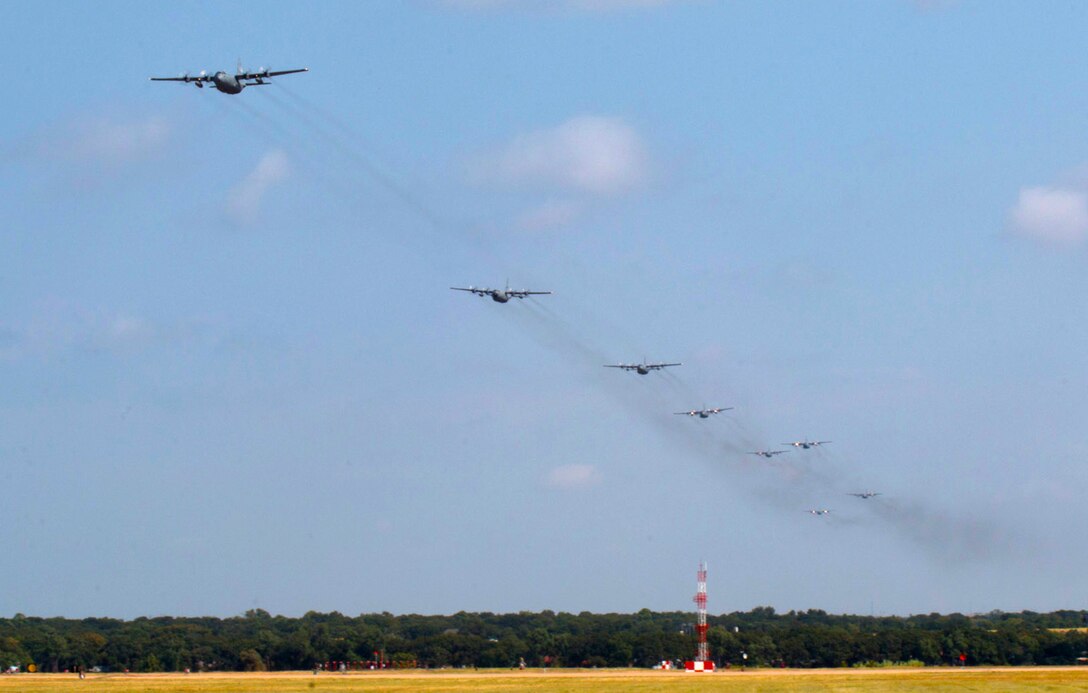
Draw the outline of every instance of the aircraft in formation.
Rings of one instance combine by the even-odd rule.
[[[640,364],[614,364],[604,365],[603,367],[617,368],[629,371],[634,371],[641,375],[646,375],[652,371],[661,370],[668,367],[680,366],[683,363],[646,363],[645,360]]]
[[[706,408],[681,412],[675,412],[674,415],[686,415],[692,417],[698,416],[699,418],[706,419],[712,414],[716,414],[733,409],[733,407],[726,407],[722,408]]]
[[[535,295],[550,295],[552,291],[512,290],[509,286],[509,282],[507,282],[506,289],[500,289],[482,288],[473,286],[465,287],[450,287],[451,290],[456,290],[470,292],[480,297],[490,296],[493,301],[500,303],[506,303],[512,298],[524,299],[526,296]]]
[[[193,76],[187,72],[175,77],[150,77],[150,81],[173,81],[193,84],[200,89],[206,84],[211,84],[220,92],[233,95],[241,93],[246,86],[268,85],[272,77],[307,72],[308,68],[274,71],[264,67],[252,72],[244,70],[239,62],[236,72],[232,74],[221,70],[211,74],[203,70]],[[504,289],[494,289],[483,287],[450,287],[451,290],[470,292],[479,297],[489,296],[493,301],[503,304],[509,302],[511,298],[523,299],[532,295],[550,295],[552,291],[517,290],[511,289],[508,281]],[[653,371],[682,365],[682,363],[648,363],[644,360],[636,364],[607,364],[603,367],[634,371],[641,375],[646,375]],[[704,408],[675,413],[705,419],[711,415],[734,409],[730,407]],[[782,444],[806,450],[830,443],[832,441],[810,441],[806,439]],[[760,450],[746,453],[769,459],[790,450]],[[882,494],[878,492],[867,491],[847,494],[863,499],[869,499]],[[830,513],[831,509],[811,509],[805,512],[821,517]]]
[[[809,441],[807,440],[784,443],[781,444],[784,445],[791,446],[807,450],[812,448],[831,443],[833,441]]]
[[[295,73],[308,72],[308,68],[304,68],[276,71],[263,67],[254,72],[245,71],[239,63],[235,74],[231,74],[221,70],[209,75],[204,69],[195,75],[191,75],[187,72],[175,77],[150,77],[150,81],[172,81],[188,83],[192,83],[199,88],[203,88],[206,82],[212,84],[218,91],[228,94],[239,94],[247,86],[265,85],[271,83],[267,80],[273,77]]]

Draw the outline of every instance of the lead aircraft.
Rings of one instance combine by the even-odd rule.
[[[679,366],[683,363],[647,363],[644,361],[639,364],[616,364],[604,365],[603,367],[617,368],[629,371],[634,371],[641,375],[646,375],[652,371],[661,370],[668,367]]]
[[[212,84],[218,91],[228,94],[239,94],[247,86],[267,85],[270,78],[295,73],[308,72],[308,68],[272,71],[268,68],[263,67],[254,72],[245,71],[239,62],[235,75],[222,70],[209,74],[205,69],[193,76],[187,72],[175,77],[151,77],[150,81],[172,81],[188,83],[192,83],[199,88],[203,88],[205,84]]]
[[[532,295],[550,295],[552,291],[512,290],[507,281],[506,288],[502,289],[481,288],[472,286],[466,287],[450,287],[451,290],[456,290],[470,292],[481,297],[486,296],[490,296],[493,301],[500,303],[506,303],[512,298],[524,299],[526,297]]]

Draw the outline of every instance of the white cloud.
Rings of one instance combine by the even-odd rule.
[[[1088,238],[1088,192],[1071,188],[1039,186],[1021,189],[1017,203],[1011,213],[1012,226],[1017,233],[1046,242],[1066,245],[1082,243]]]
[[[227,213],[236,222],[245,225],[251,225],[258,220],[262,198],[271,187],[287,178],[291,172],[287,156],[282,150],[272,150],[265,154],[252,171],[237,185],[230,192],[227,203]]]
[[[556,467],[548,473],[545,482],[550,487],[560,489],[572,489],[583,488],[594,485],[600,482],[602,475],[593,465],[573,464]]]
[[[498,152],[480,162],[478,172],[483,179],[501,182],[510,181],[558,187],[598,195],[613,195],[628,191],[642,184],[648,176],[648,157],[641,139],[635,130],[621,119],[588,115],[573,118],[554,128],[538,130],[517,137]]]

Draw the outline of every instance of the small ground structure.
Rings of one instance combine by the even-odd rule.
[[[714,663],[710,658],[707,640],[707,593],[706,589],[707,567],[704,560],[699,566],[697,574],[697,592],[694,598],[697,608],[697,620],[695,628],[696,642],[696,653],[693,661],[685,661],[685,670],[689,672],[714,672]]]

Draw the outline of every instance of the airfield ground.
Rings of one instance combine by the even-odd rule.
[[[323,673],[317,675],[307,672],[232,674],[115,674],[89,675],[84,681],[71,674],[28,674],[0,676],[0,692],[53,693],[79,690],[107,693],[282,693],[322,691],[408,692],[456,692],[467,691],[493,693],[514,691],[599,693],[665,691],[672,693],[715,691],[772,693],[800,691],[806,693],[842,692],[859,693],[894,690],[907,692],[964,691],[1004,692],[1053,691],[1088,691],[1088,667],[1010,668],[936,668],[719,671],[713,674],[620,669],[585,671],[502,670]]]

